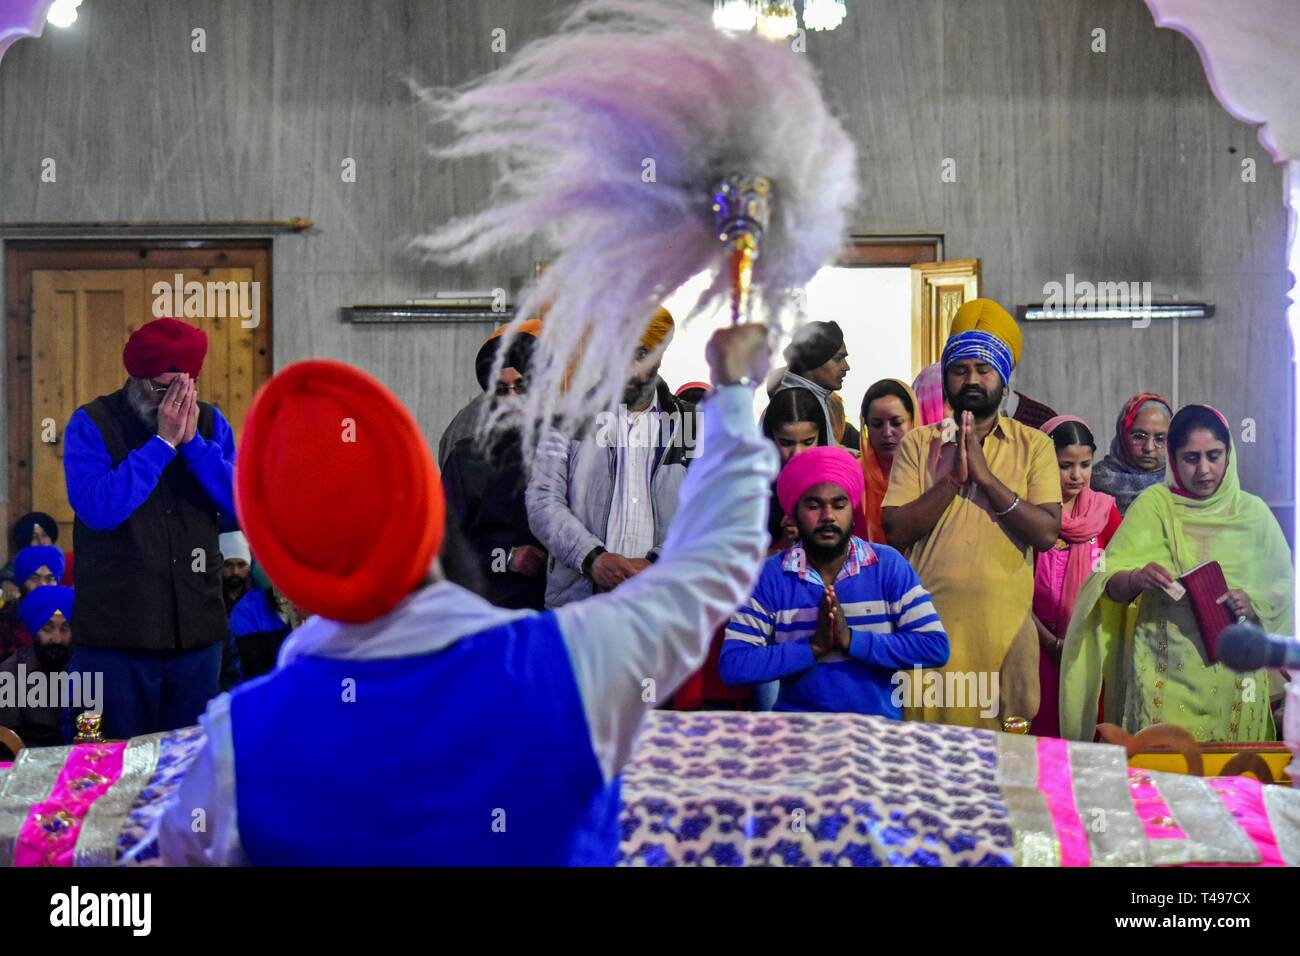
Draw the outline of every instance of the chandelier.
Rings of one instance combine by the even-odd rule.
[[[795,35],[800,28],[794,0],[714,0],[713,26],[720,30],[738,32],[755,31],[769,39],[784,39]],[[847,16],[845,0],[803,0],[803,25],[805,29],[822,31],[835,29]]]
[[[822,31],[835,29],[846,17],[846,7],[845,0],[805,0],[803,15],[804,26],[808,29]]]

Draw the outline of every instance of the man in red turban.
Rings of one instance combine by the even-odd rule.
[[[123,351],[124,364],[128,374],[137,379],[158,378],[162,380],[174,373],[184,373],[194,380],[199,377],[207,349],[207,336],[202,330],[185,322],[172,318],[162,318],[145,324],[131,335]]]
[[[207,349],[207,334],[186,322],[162,317],[133,331],[122,353],[128,378],[122,388],[77,408],[65,429],[64,464],[68,498],[75,515],[78,621],[69,670],[104,674],[103,729],[109,738],[123,738],[191,725],[218,690],[221,648],[227,629],[222,592],[219,532],[237,528],[233,498],[234,439],[230,425],[216,408],[197,399],[197,381]]]
[[[378,381],[348,365],[322,360],[297,363],[276,375],[259,393],[246,418],[236,485],[243,531],[272,581],[294,602],[314,614],[282,645],[277,670],[214,700],[203,720],[207,738],[160,827],[160,851],[167,864],[372,865],[612,865],[618,849],[618,777],[648,710],[671,694],[703,662],[712,632],[749,592],[764,554],[767,495],[777,462],[753,421],[751,381],[761,381],[769,363],[766,329],[752,325],[718,331],[708,347],[715,392],[703,405],[701,453],[682,486],[682,503],[659,561],[613,591],[548,612],[503,609],[444,579],[435,563],[445,518],[440,478],[413,417]],[[207,825],[196,832],[194,811],[202,807]]]

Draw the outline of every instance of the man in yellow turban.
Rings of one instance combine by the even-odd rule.
[[[546,608],[558,607],[600,591],[608,591],[647,568],[656,558],[677,507],[678,491],[694,448],[697,423],[695,408],[676,398],[657,373],[674,329],[673,317],[662,307],[652,315],[636,351],[618,413],[601,413],[582,435],[564,435],[553,429],[543,434],[525,496],[530,527],[550,556],[545,599]]]
[[[1019,364],[1023,343],[1021,331],[1012,316],[998,303],[989,299],[977,298],[963,304],[954,317],[949,332],[950,338],[972,330],[979,330],[994,336],[1003,342],[1010,353],[1013,367]]]
[[[1019,364],[1023,344],[1021,331],[1013,318],[1003,307],[993,300],[980,298],[963,304],[954,318],[949,333],[950,338],[972,330],[980,330],[997,336],[1005,342],[1011,354],[1013,368]],[[1009,382],[1006,387],[1003,411],[1006,416],[1036,429],[1058,415],[1054,409],[1012,388]]]
[[[1054,447],[1047,435],[1001,414],[1002,401],[1022,346],[1020,331],[1011,317],[999,304],[978,298],[961,306],[941,358],[944,391],[959,426],[955,441],[944,442],[941,423],[918,427],[906,435],[896,452],[882,509],[882,522],[889,545],[906,550],[950,637],[949,664],[908,683],[902,704],[909,719],[999,729],[1006,717],[1032,718],[1038,710],[1038,642],[1031,612],[1033,592],[1033,551],[1053,548],[1061,527],[1061,490]]]
[[[666,343],[670,341],[675,329],[675,323],[671,314],[664,308],[660,307],[656,310],[644,332],[641,341],[642,345],[648,353],[658,349],[662,344],[666,349]]]

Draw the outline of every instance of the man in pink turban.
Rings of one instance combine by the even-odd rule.
[[[723,680],[731,686],[781,681],[775,710],[863,713],[899,719],[911,669],[943,665],[950,653],[946,631],[918,577],[901,553],[890,547],[871,543],[851,535],[854,514],[864,491],[863,474],[857,460],[841,447],[817,446],[790,459],[777,480],[777,495],[784,510],[795,522],[799,539],[792,548],[768,558],[751,597],[735,612],[727,628],[719,665]]]

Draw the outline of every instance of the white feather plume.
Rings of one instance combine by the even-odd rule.
[[[499,171],[488,205],[417,240],[416,247],[438,262],[464,263],[543,239],[554,252],[548,267],[523,293],[513,326],[548,308],[533,360],[523,420],[527,442],[541,421],[572,428],[617,405],[645,324],[664,299],[692,276],[712,268],[716,278],[691,314],[718,307],[730,292],[725,267],[729,248],[718,239],[711,212],[712,189],[728,174],[762,175],[772,182],[771,218],[753,272],[750,316],[779,326],[792,290],[803,286],[843,245],[846,213],[856,198],[856,153],[851,139],[825,105],[806,57],[783,44],[751,35],[728,35],[713,29],[703,5],[672,0],[588,0],[573,10],[554,35],[529,43],[504,67],[458,91],[420,91],[438,120],[452,124],[456,139],[434,153],[445,159],[493,159]]]

